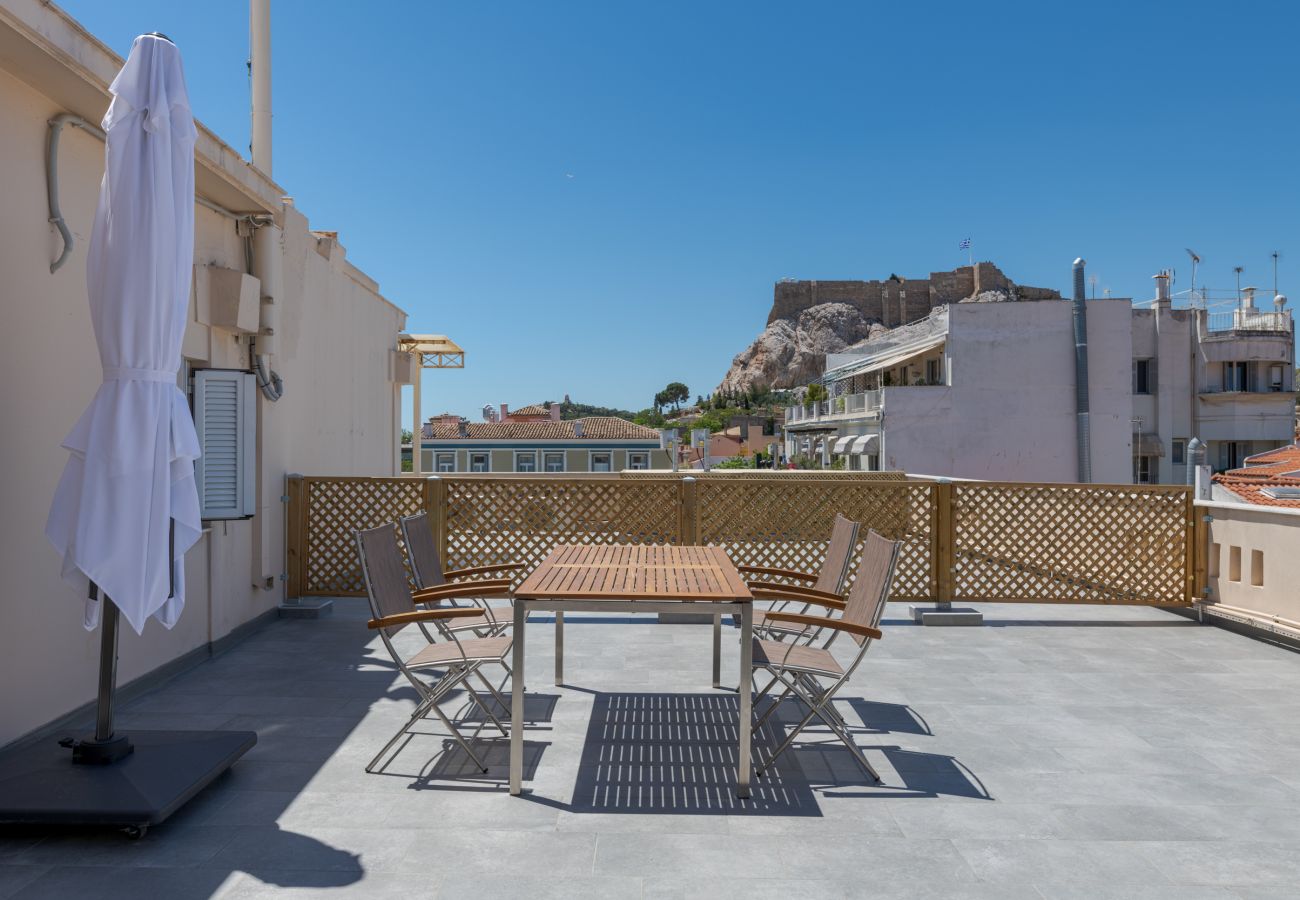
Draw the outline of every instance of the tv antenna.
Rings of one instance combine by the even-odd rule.
[[[1234,267],[1233,270],[1236,275],[1236,290],[1238,303],[1241,299],[1241,275],[1245,268],[1239,265]]]
[[[1095,273],[1089,276],[1089,281],[1091,288],[1091,299],[1096,300],[1096,288],[1098,280],[1098,277]]]
[[[1275,298],[1279,294],[1278,285],[1278,265],[1281,254],[1276,250],[1271,253],[1271,257],[1273,262],[1274,288],[1274,294]]]
[[[1186,251],[1191,260],[1192,270],[1189,295],[1193,306],[1196,307],[1196,298],[1195,285],[1197,265],[1201,262],[1201,257],[1191,249],[1186,247]]]

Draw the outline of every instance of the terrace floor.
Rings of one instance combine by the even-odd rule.
[[[745,804],[732,797],[734,691],[709,690],[710,628],[633,619],[569,620],[565,688],[551,686],[551,623],[541,616],[529,628],[529,796],[511,799],[505,791],[505,741],[481,743],[494,768],[482,777],[437,732],[413,740],[380,775],[362,768],[409,713],[414,694],[390,666],[358,600],[341,600],[333,617],[319,621],[282,620],[121,710],[123,727],[255,728],[260,742],[232,771],[168,822],[135,841],[115,833],[0,833],[0,897],[299,897],[754,898],[769,897],[1082,898],[1277,899],[1300,895],[1300,655],[1153,609],[989,605],[983,628],[922,628],[903,621],[898,607],[838,706],[886,783],[870,784],[838,744],[807,745],[788,757]],[[620,749],[615,720],[655,722],[689,760],[668,771],[604,765]],[[735,686],[736,640],[724,641],[724,684]]]

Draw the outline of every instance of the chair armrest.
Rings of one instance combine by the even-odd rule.
[[[462,569],[445,571],[443,574],[445,578],[450,579],[461,578],[498,571],[518,570],[525,568],[525,564],[519,563],[499,564],[471,567]]]
[[[811,582],[815,582],[819,575],[773,567],[737,565],[737,572],[754,575],[767,575]],[[760,582],[764,584],[771,584],[768,582]]]
[[[434,610],[421,610],[404,613],[400,613],[368,621],[368,629],[379,629],[438,619],[462,617],[474,617],[480,615],[481,611],[477,608],[467,607],[450,607]]]
[[[771,612],[766,614],[766,621],[781,621],[801,625],[819,628],[824,627],[832,629],[875,639],[883,638],[883,632],[879,629],[827,617],[783,612]]]
[[[845,605],[843,598],[835,594],[797,586],[777,585],[765,582],[749,582],[748,586],[755,599],[781,600],[811,603],[835,610],[843,610]]]
[[[506,580],[492,580],[455,584],[442,585],[413,592],[412,598],[415,603],[429,603],[447,599],[466,598],[471,599],[493,597],[506,597],[510,595],[510,582]]]

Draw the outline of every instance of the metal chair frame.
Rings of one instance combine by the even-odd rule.
[[[879,783],[880,776],[853,740],[847,723],[833,707],[834,696],[849,680],[862,662],[873,641],[882,637],[879,625],[887,602],[901,543],[884,538],[869,530],[855,583],[844,601],[823,604],[841,611],[841,618],[779,612],[771,614],[778,619],[817,633],[827,630],[833,632],[820,649],[827,650],[841,631],[848,633],[859,646],[851,663],[828,685],[823,685],[821,678],[833,677],[826,672],[769,660],[755,663],[755,668],[763,668],[773,676],[772,681],[755,698],[755,704],[779,682],[786,688],[756,722],[755,729],[759,729],[787,698],[793,695],[809,709],[767,760],[756,768],[759,778],[794,742],[798,736],[814,718],[820,719],[850,751],[858,763]],[[800,644],[792,642],[785,658]]]
[[[397,597],[383,597],[391,588],[377,586],[371,570],[374,561],[365,546],[368,539],[383,541],[384,550],[391,540],[391,551],[400,564],[401,556],[394,527],[387,525],[355,533],[361,569],[373,617],[367,627],[378,631],[385,647],[399,670],[419,694],[420,700],[410,717],[366,766],[367,773],[373,773],[381,760],[402,737],[409,735],[412,726],[432,711],[478,768],[483,771],[488,770],[438,703],[456,688],[463,687],[472,701],[482,709],[486,718],[473,733],[475,738],[488,719],[504,736],[509,734],[487,703],[468,683],[471,676],[477,676],[504,710],[510,708],[499,690],[482,674],[481,667],[487,662],[503,663],[509,647],[499,656],[474,657],[472,645],[467,653],[466,643],[452,632],[446,632],[445,637],[456,644],[461,661],[442,661],[438,664],[412,665],[393,643],[392,635],[411,623],[417,625],[431,644],[438,643],[423,625],[427,622],[441,623],[445,620],[478,616],[478,607],[447,607],[421,610],[417,605],[419,594],[405,593],[411,611],[384,614],[385,598],[392,604],[397,603]],[[440,589],[440,598],[468,598],[466,591],[481,591],[480,587],[447,585]],[[447,667],[436,681],[428,682],[417,673],[437,673],[439,664]]]

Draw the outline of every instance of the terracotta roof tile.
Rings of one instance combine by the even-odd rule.
[[[1247,462],[1253,464],[1213,476],[1213,481],[1234,493],[1247,502],[1267,506],[1300,508],[1300,500],[1270,498],[1261,491],[1269,486],[1300,487],[1300,443],[1282,447],[1248,457]]]
[[[549,408],[543,403],[529,405],[518,409],[509,410],[508,416],[523,415],[549,415]]]
[[[659,431],[616,417],[588,417],[579,420],[529,422],[503,422],[499,423],[471,422],[467,424],[467,435],[462,439],[456,424],[434,423],[432,437],[438,440],[577,440],[574,425],[575,421],[583,422],[582,440],[659,440]]]

